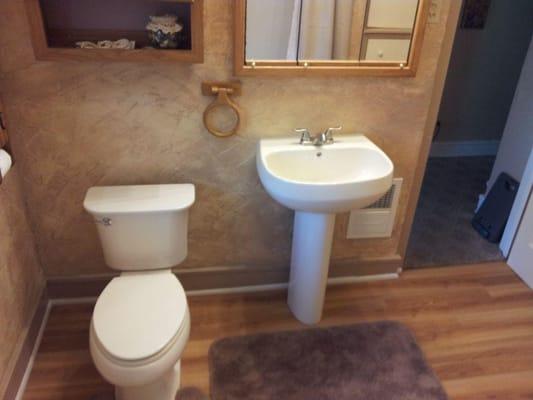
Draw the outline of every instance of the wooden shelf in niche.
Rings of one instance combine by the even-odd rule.
[[[203,63],[203,0],[93,0],[89,1],[77,0],[25,0],[35,55],[38,60],[57,61],[115,61]],[[164,15],[166,14],[177,15],[184,28],[180,33],[178,49],[167,50],[151,48],[145,27],[150,15]],[[136,41],[136,48],[131,50],[117,49],[77,49],[75,43],[79,41],[120,40],[127,39]]]

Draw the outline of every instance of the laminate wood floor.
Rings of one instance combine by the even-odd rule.
[[[340,325],[387,319],[401,321],[412,329],[429,362],[442,382],[452,400],[515,399],[533,399],[533,292],[522,283],[504,263],[487,264],[406,271],[398,280],[343,285],[329,288],[321,326]],[[103,381],[93,366],[88,349],[88,336],[92,304],[53,306],[26,390],[24,400],[90,399],[95,395],[113,392],[112,388]],[[278,291],[249,294],[221,295],[189,298],[192,320],[191,337],[182,361],[182,380],[184,386],[197,386],[208,392],[209,380],[207,353],[210,344],[218,338],[260,332],[306,328],[292,317],[285,303],[285,293]]]

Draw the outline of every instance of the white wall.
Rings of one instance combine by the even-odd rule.
[[[531,189],[533,185],[533,149],[532,149],[526,168],[522,177],[520,186],[517,194],[500,244],[500,248],[505,256],[508,256],[519,226],[525,223],[520,221],[528,207],[532,207],[533,203],[533,197],[530,198]],[[529,272],[527,275],[533,277]]]
[[[453,141],[498,140],[502,135],[525,55],[527,51],[533,29],[533,0],[492,0],[485,28],[481,30],[459,28],[457,32],[441,107],[439,117],[441,128],[436,140],[440,142]]]
[[[525,210],[508,259],[508,264],[529,287],[533,289],[533,246],[530,245],[533,241],[533,198],[530,198],[525,208]]]
[[[488,185],[489,189],[502,171],[506,172],[516,180],[520,181],[524,172],[530,154],[533,147],[533,39],[530,44],[529,48],[509,114],[494,167]]]
[[[246,60],[282,60],[286,58],[294,5],[294,0],[267,0],[247,0],[246,33]]]

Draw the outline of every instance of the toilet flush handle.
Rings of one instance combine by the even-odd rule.
[[[112,225],[112,219],[107,217],[103,217],[105,218],[99,219],[101,220],[95,219],[95,221],[97,224],[101,224],[107,227]]]

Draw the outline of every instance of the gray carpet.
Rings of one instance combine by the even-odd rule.
[[[329,328],[263,334],[223,339],[212,345],[209,352],[211,400],[445,400],[447,397],[439,382],[425,361],[422,353],[410,331],[399,323],[383,321],[381,322]]]
[[[490,243],[480,236],[471,226],[471,222],[477,203],[479,194],[485,192],[486,181],[489,179],[495,157],[460,157],[458,158],[430,158],[428,164],[422,187],[419,203],[416,212],[406,258],[406,268],[413,268],[464,264],[502,260],[502,255],[497,244]]]

